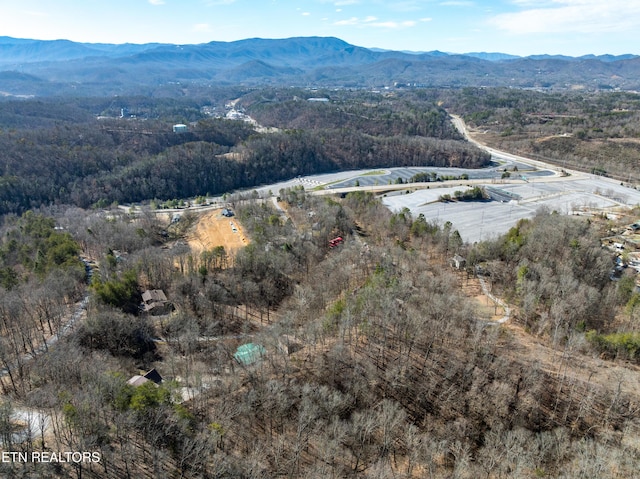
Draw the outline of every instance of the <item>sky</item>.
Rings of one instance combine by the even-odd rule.
[[[422,52],[437,50],[452,53],[499,52],[517,55],[558,54],[577,56],[588,54],[640,54],[640,0],[397,0],[393,1],[381,0],[0,0],[0,36],[46,40],[61,39],[91,43],[151,43],[196,44],[214,41],[232,41],[250,38],[284,38],[300,36],[333,36],[362,47]]]

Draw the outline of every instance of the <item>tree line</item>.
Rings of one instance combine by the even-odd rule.
[[[503,237],[494,242],[484,242],[470,251],[470,264],[484,264],[491,275],[491,283],[508,299],[519,306],[517,316],[524,326],[535,334],[550,335],[555,343],[562,342],[574,334],[581,334],[587,330],[606,330],[611,327],[617,308],[623,300],[618,291],[618,285],[609,279],[613,262],[610,254],[600,246],[600,231],[587,220],[576,219],[542,210],[531,220],[522,220]]]

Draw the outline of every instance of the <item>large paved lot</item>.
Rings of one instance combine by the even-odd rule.
[[[422,167],[407,167],[383,169],[365,174],[355,175],[347,179],[330,184],[325,188],[332,189],[358,186],[377,186],[395,184],[400,178],[405,184],[415,175],[421,173],[434,173],[440,176],[448,176],[459,177],[466,174],[469,180],[483,180],[490,181],[499,180],[506,169],[515,177],[523,175],[527,178],[533,178],[553,176],[554,172],[535,168],[519,163],[509,161],[496,164],[488,168],[476,169],[448,168]],[[517,172],[511,172],[513,166],[517,166]]]
[[[407,207],[415,218],[421,213],[428,219],[443,224],[447,221],[451,221],[464,240],[471,243],[488,239],[507,232],[520,218],[532,218],[540,207],[545,207],[563,214],[583,214],[614,211],[618,208],[640,205],[640,192],[611,179],[574,172],[570,177],[560,177],[555,166],[548,169],[537,167],[534,172],[529,165],[518,163],[519,173],[506,180],[500,179],[499,174],[505,167],[504,162],[500,167],[483,170],[471,170],[423,168],[400,168],[354,171],[292,179],[286,182],[256,189],[264,196],[270,190],[274,195],[282,188],[304,186],[307,191],[330,192],[340,188],[344,191],[358,189],[379,190],[390,183],[396,188],[395,179],[401,177],[405,181],[419,171],[434,171],[442,175],[459,175],[470,171],[470,181],[440,182],[406,185],[396,192],[386,192],[382,202],[393,211],[399,211]],[[505,201],[442,203],[437,200],[443,194],[453,195],[456,190],[464,190],[468,183],[484,186],[492,190],[493,196]],[[413,186],[428,187],[406,195],[406,190],[413,190]],[[519,179],[518,174],[525,174],[526,180]]]
[[[486,183],[487,187],[503,190],[520,199],[507,202],[491,201],[486,202],[442,203],[437,201],[439,196],[446,193],[452,194],[461,187],[422,190],[409,194],[394,194],[383,198],[383,203],[394,211],[399,211],[403,208],[408,207],[414,217],[422,213],[427,219],[443,224],[447,221],[451,221],[464,240],[472,243],[478,241],[488,239],[507,232],[519,219],[533,217],[539,208],[545,207],[563,214],[582,214],[614,211],[622,206],[634,206],[640,204],[640,191],[623,186],[618,182],[599,177],[583,175],[579,178],[557,178],[544,182],[541,178],[532,183],[508,184],[498,184]]]

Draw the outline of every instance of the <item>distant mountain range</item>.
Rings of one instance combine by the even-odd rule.
[[[232,42],[214,42],[195,45],[151,44],[100,44],[78,43],[65,40],[46,41],[0,37],[0,95],[56,95],[153,94],[159,90],[168,95],[189,87],[217,85],[287,85],[321,87],[423,87],[504,86],[523,88],[567,88],[640,90],[640,57],[633,55],[613,55],[573,57],[544,55],[520,57],[499,53],[450,54],[437,51],[427,52],[401,52],[358,47],[333,37],[303,37],[284,39],[250,39]]]

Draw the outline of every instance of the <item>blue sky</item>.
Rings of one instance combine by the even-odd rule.
[[[0,35],[40,39],[68,39],[81,42],[130,43],[160,42],[186,44],[239,40],[245,38],[283,38],[297,36],[335,36],[358,46],[417,51],[438,50],[459,53],[482,51],[525,55],[546,53],[567,55],[640,53],[640,0],[491,0],[250,0],[0,0]]]

